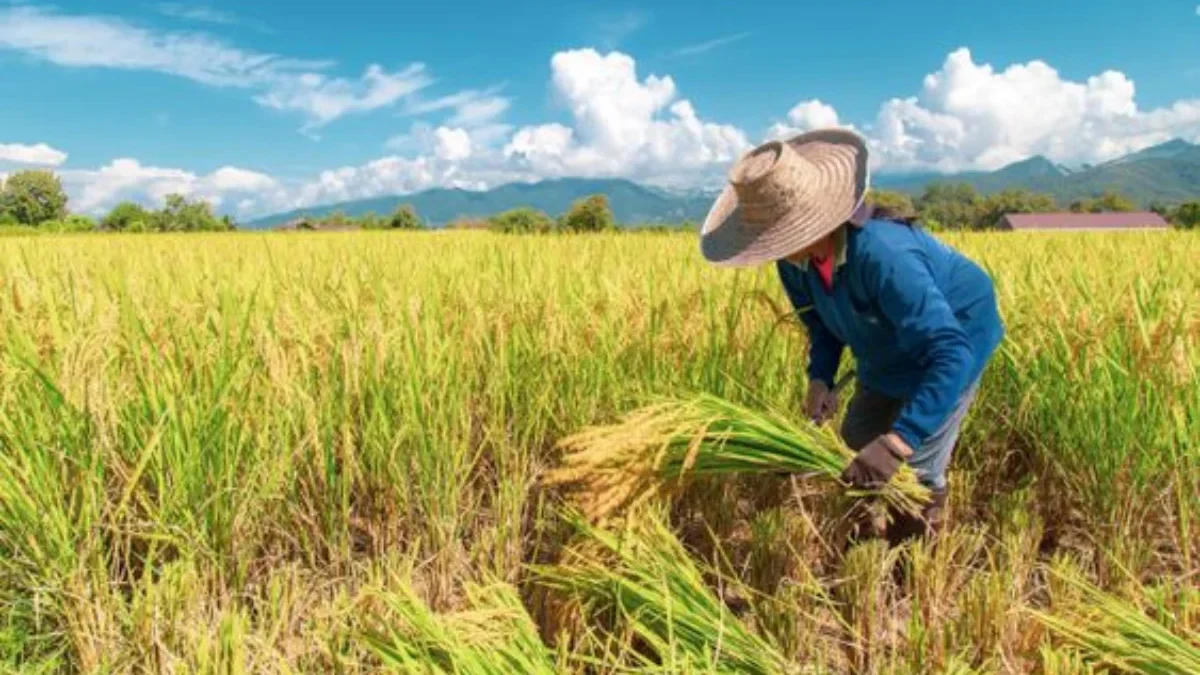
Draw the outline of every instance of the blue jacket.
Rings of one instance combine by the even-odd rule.
[[[781,260],[777,264],[778,273],[791,302],[810,332],[809,378],[832,384],[845,348],[849,347],[857,363],[859,385],[905,402],[892,430],[915,449],[936,432],[954,409],[961,395],[978,378],[1004,334],[990,277],[976,264],[919,227],[888,220],[870,219],[861,226],[845,225],[831,291],[826,291],[815,269]]]

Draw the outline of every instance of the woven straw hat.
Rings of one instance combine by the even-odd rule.
[[[795,253],[819,241],[849,219],[863,201],[869,184],[868,151],[863,138],[851,131],[840,129],[824,129],[801,134],[784,141],[773,141],[758,146],[741,157],[730,172],[728,185],[714,202],[701,228],[701,250],[707,260],[721,266],[747,266],[776,261]]]

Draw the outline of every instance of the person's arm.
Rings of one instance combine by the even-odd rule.
[[[864,285],[878,297],[878,306],[897,331],[898,347],[914,356],[925,372],[915,393],[902,408],[892,431],[913,449],[917,448],[947,420],[969,383],[967,379],[973,362],[971,346],[949,303],[936,285],[929,270],[917,251],[901,250],[871,257],[863,269]]]
[[[824,324],[814,310],[811,299],[804,288],[801,270],[784,268],[787,263],[781,262],[778,267],[780,279],[791,304],[806,327],[810,338],[808,373],[809,380],[824,382],[829,389],[833,388],[836,375],[845,346]]]

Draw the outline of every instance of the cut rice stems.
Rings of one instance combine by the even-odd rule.
[[[667,399],[630,412],[617,423],[587,428],[559,441],[564,453],[562,464],[547,474],[546,482],[574,490],[581,510],[592,520],[603,520],[626,506],[662,494],[688,477],[745,473],[806,474],[836,483],[853,496],[877,496],[896,509],[916,514],[929,495],[910,468],[904,465],[893,479],[879,490],[852,490],[838,478],[854,454],[833,430],[808,422],[794,422],[778,412],[750,409],[708,393],[685,399]]]

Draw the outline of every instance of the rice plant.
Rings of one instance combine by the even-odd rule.
[[[671,666],[666,672],[680,671],[770,674],[787,672],[787,662],[777,648],[740,621],[708,584],[703,571],[665,523],[660,512],[641,513],[618,528],[600,528],[575,518],[579,540],[564,551],[563,560],[555,565],[534,568],[538,581],[578,599],[584,612],[592,615],[610,612],[616,616],[618,634],[625,630],[643,642],[649,654],[630,649],[626,653],[638,668]]]
[[[720,271],[702,262],[692,236],[620,234],[571,237],[496,236],[471,232],[43,236],[0,240],[0,670],[27,673],[156,672],[378,672],[381,646],[423,662],[412,670],[443,668],[472,630],[493,637],[478,658],[521,653],[520,669],[549,661],[562,672],[705,672],[727,662],[730,644],[751,669],[847,672],[855,667],[1015,672],[1119,672],[1102,654],[1178,655],[1134,615],[1113,622],[1048,589],[1044,560],[1063,552],[1083,561],[1084,579],[1190,645],[1200,624],[1195,582],[1200,553],[1200,286],[1197,233],[951,233],[942,235],[989,269],[1009,333],[985,377],[952,464],[951,527],[938,545],[896,554],[909,579],[897,586],[836,545],[850,495],[835,479],[849,457],[830,431],[802,423],[806,335],[784,320],[789,308],[771,269]],[[601,610],[559,616],[529,569],[562,562],[576,563],[607,597],[661,609],[619,617]],[[626,542],[619,526],[652,502],[664,508],[664,556]],[[564,493],[608,519],[584,521],[618,548],[593,542],[558,510]],[[1031,609],[1072,630],[1107,630],[1108,641],[1083,644],[1049,628]],[[658,402],[650,435],[613,433]],[[748,595],[751,611],[738,617],[721,606],[725,587]],[[723,642],[682,637],[701,630],[722,630]],[[905,495],[903,475],[878,496]],[[679,630],[661,612],[689,610]],[[772,478],[779,472],[813,477],[793,482]],[[562,658],[575,645],[586,658]]]
[[[578,494],[580,507],[592,519],[604,519],[624,506],[641,504],[687,476],[724,475],[739,473],[801,474],[834,482],[854,455],[830,428],[810,423],[790,421],[776,412],[739,405],[706,393],[689,399],[663,401],[629,413],[618,423],[585,429],[559,442],[566,453],[561,466],[547,475],[547,484],[572,486]],[[906,465],[878,494],[891,505],[916,514],[929,495]],[[851,494],[865,494],[855,489]]]
[[[384,620],[385,626],[364,636],[371,649],[387,667],[402,672],[441,673],[459,675],[506,675],[512,673],[532,675],[554,675],[559,672],[548,648],[543,644],[535,626],[521,603],[515,588],[507,584],[495,582],[485,585],[470,584],[466,590],[469,608],[446,615],[435,613],[408,585],[381,596],[389,611]]]
[[[1031,610],[1034,615],[1057,636],[1082,652],[1088,661],[1125,672],[1147,675],[1162,675],[1200,672],[1200,632],[1178,626],[1173,632],[1135,604],[1105,592],[1075,574],[1059,568],[1051,568],[1050,573],[1056,581],[1065,585],[1079,595],[1069,607],[1057,607],[1055,612]]]

